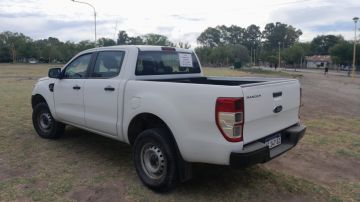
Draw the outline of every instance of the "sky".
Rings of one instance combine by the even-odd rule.
[[[132,0],[128,1],[122,0],[84,0],[96,7],[97,19],[97,33],[98,37],[116,38],[116,33],[120,30],[124,30],[131,36],[136,36],[151,33],[166,35],[174,43],[181,41],[190,43],[193,47],[197,45],[196,38],[208,27],[214,27],[218,25],[237,25],[245,28],[251,24],[259,25],[262,31],[267,23],[280,22],[292,25],[303,32],[300,41],[309,41],[317,35],[328,34],[342,35],[347,39],[351,40],[354,36],[354,23],[351,19],[356,16],[360,17],[360,0],[248,0],[223,0],[219,1],[199,0],[183,0],[179,1],[163,0]],[[70,40],[76,42],[83,40],[94,40],[94,19],[92,7],[83,4],[75,3],[70,0],[0,0],[0,32],[5,31],[20,32],[35,39],[54,37],[64,41]]]

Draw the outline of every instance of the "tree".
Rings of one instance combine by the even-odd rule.
[[[214,47],[221,45],[221,33],[218,29],[210,27],[208,27],[205,31],[201,33],[197,40],[200,44],[204,46],[213,48]]]
[[[197,40],[201,45],[209,47],[215,47],[223,45],[227,45],[242,44],[246,41],[245,40],[246,29],[240,27],[235,25],[231,25],[230,27],[224,26],[226,25],[222,25],[220,26],[216,26],[215,28],[209,27],[203,32],[200,35],[197,39]]]
[[[208,47],[196,47],[195,50],[196,53],[199,58],[199,60],[200,60],[202,64],[207,65],[211,65],[210,59],[210,55],[212,50],[212,48]]]
[[[247,49],[253,48],[257,49],[261,44],[261,34],[260,27],[253,24],[249,26],[248,26],[246,30],[245,37],[245,45],[249,48]]]
[[[6,37],[4,33],[0,33],[0,62],[10,62],[12,60],[11,57],[10,50],[7,43]]]
[[[150,45],[168,46],[174,46],[174,44],[168,40],[168,38],[166,36],[157,34],[150,33],[143,36],[145,44]]]
[[[311,41],[311,50],[312,54],[317,55],[329,55],[330,53],[330,48],[334,46],[336,44],[344,40],[342,36],[328,35],[320,35],[316,37]]]
[[[353,44],[347,41],[340,41],[340,42],[331,47],[329,51],[331,56],[334,63],[343,65],[347,65],[351,64],[353,55]],[[359,48],[360,48],[360,46],[356,47]]]
[[[268,23],[265,27],[264,31],[262,33],[262,37],[264,40],[264,47],[269,50],[274,50],[278,48],[278,43],[281,43],[282,48],[288,48],[298,41],[299,37],[302,35],[302,31],[293,27],[290,25],[285,24],[278,22],[274,23]]]
[[[243,64],[249,62],[250,58],[248,49],[245,46],[238,44],[232,46],[233,58],[232,63],[235,62],[241,62]]]
[[[249,55],[248,50],[245,46],[238,44],[234,44],[236,45],[221,45],[213,48],[207,47],[197,47],[195,50],[202,64],[206,65],[215,66],[228,66],[233,65],[235,61],[236,62],[247,63],[249,60]]]
[[[118,45],[143,45],[144,43],[143,38],[139,36],[131,37],[129,37],[127,33],[125,32],[127,31],[119,31],[118,35],[117,44]]]
[[[295,43],[292,47],[285,49],[282,54],[284,59],[287,64],[292,64],[295,68],[297,64],[302,64],[304,58],[308,53],[309,55],[309,44],[303,43]]]
[[[233,44],[231,45],[238,44],[244,44],[246,41],[246,29],[240,27],[235,25],[231,25],[230,27],[224,29],[228,32],[227,33],[226,38],[224,35],[223,37],[226,45],[227,44]]]
[[[127,33],[125,32],[127,31],[119,31],[118,35],[117,44],[118,45],[125,45],[129,43],[129,37]]]
[[[129,40],[129,44],[134,45],[143,45],[144,43],[143,39],[139,36],[135,36],[137,37],[130,37]]]
[[[111,46],[117,45],[115,44],[117,43],[113,40],[109,38],[100,38],[97,43],[100,47]]]
[[[82,40],[84,41],[80,41],[77,45],[77,51],[79,52],[87,49],[94,48],[95,46],[94,42],[93,42],[89,40]]]
[[[3,60],[8,60],[10,59],[6,56],[10,56],[12,62],[15,62],[19,60],[17,59],[24,59],[28,53],[26,47],[28,47],[32,41],[32,39],[31,38],[26,36],[21,33],[6,31],[6,32],[1,33],[0,37],[1,45],[2,43],[1,51],[6,52],[3,57]]]
[[[189,49],[191,48],[191,45],[187,42],[183,43],[185,42],[178,42],[178,44],[176,46],[180,48]]]

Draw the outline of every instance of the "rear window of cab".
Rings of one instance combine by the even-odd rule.
[[[163,75],[176,74],[180,74],[201,73],[200,66],[194,53],[179,52],[173,51],[140,51],[138,57],[136,68],[135,75]]]

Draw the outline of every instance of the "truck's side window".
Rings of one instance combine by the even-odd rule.
[[[86,54],[81,56],[80,56],[71,62],[66,68],[63,75],[63,78],[72,79],[76,79],[83,78],[87,75],[86,74],[91,58],[91,54]]]
[[[96,61],[93,72],[91,73],[91,77],[94,78],[109,78],[117,76],[119,73],[121,68],[122,62],[124,58],[125,52],[121,51],[102,51],[104,52],[99,52]]]

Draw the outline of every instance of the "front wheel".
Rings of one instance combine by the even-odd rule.
[[[133,158],[135,165],[137,173],[143,183],[151,189],[158,192],[163,192],[168,191],[175,187],[177,183],[178,179],[178,171],[176,165],[176,153],[174,149],[175,148],[172,142],[169,137],[168,131],[160,128],[155,128],[153,129],[149,129],[144,131],[137,137],[133,146]]]
[[[46,103],[39,103],[34,107],[32,117],[33,125],[35,129],[39,136],[43,138],[52,139],[60,137],[64,132],[65,128],[65,124],[56,121],[52,116],[50,111]]]

